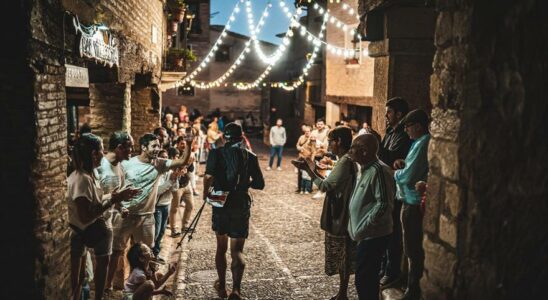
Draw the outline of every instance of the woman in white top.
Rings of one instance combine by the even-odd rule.
[[[100,138],[90,133],[86,133],[80,136],[74,147],[72,161],[75,169],[67,179],[68,187],[67,196],[69,224],[73,231],[71,237],[71,271],[72,299],[80,299],[83,274],[85,267],[86,248],[93,248],[96,262],[95,283],[95,299],[102,299],[110,255],[112,251],[112,229],[107,226],[103,217],[104,213],[110,209],[112,205],[131,198],[137,194],[137,190],[129,189],[112,193],[110,198],[103,200],[103,194],[99,182],[94,175],[93,169],[99,166],[103,155],[103,146]]]

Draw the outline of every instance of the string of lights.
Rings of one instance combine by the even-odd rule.
[[[232,22],[236,21],[236,17],[240,11],[240,4],[247,0],[239,0],[234,7],[228,20],[226,24],[218,38],[208,53],[201,62],[196,69],[192,71],[192,72],[182,80],[188,82],[192,81],[197,74],[207,67],[211,60],[219,49],[219,47],[223,42],[223,38],[228,35],[226,31],[230,29]]]
[[[257,38],[252,36],[251,40],[247,41],[244,48],[238,56],[232,65],[228,68],[226,72],[213,81],[208,83],[204,82],[197,82],[193,80],[185,79],[183,80],[182,84],[190,83],[191,85],[196,87],[200,89],[208,89],[216,87],[220,87],[233,73],[241,64],[245,58],[247,53],[251,52],[251,45],[252,39]],[[265,20],[269,15],[268,11],[271,7],[271,5],[267,5],[263,11],[257,27],[253,30],[256,34],[260,33],[264,24],[265,24]],[[246,10],[249,12],[251,8],[251,1],[246,1]],[[248,13],[248,23],[250,18],[252,22],[253,15]]]

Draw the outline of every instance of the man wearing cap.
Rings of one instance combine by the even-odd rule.
[[[388,100],[386,104],[386,113],[385,115],[387,128],[380,145],[378,154],[381,161],[391,167],[397,159],[405,159],[411,145],[411,140],[404,130],[404,124],[400,122],[406,115],[409,110],[407,101],[399,96]],[[401,272],[402,246],[402,231],[400,219],[400,213],[403,199],[396,199],[392,215],[393,219],[393,233],[387,247],[380,273],[381,279],[380,281],[381,289],[387,288],[397,283]]]
[[[427,113],[422,110],[413,110],[406,115],[401,122],[404,126],[404,130],[412,141],[412,145],[405,159],[399,159],[394,162],[394,177],[397,187],[398,199],[402,199],[403,203],[401,213],[401,219],[403,235],[403,244],[404,252],[408,258],[409,268],[407,288],[402,299],[409,300],[416,300],[420,299],[421,292],[419,283],[422,276],[424,264],[424,251],[422,245],[423,236],[422,223],[423,216],[420,207],[421,195],[415,190],[415,184],[419,181],[426,181],[428,172],[428,162],[427,155],[430,136],[428,128],[429,120]]]
[[[226,255],[229,237],[232,261],[231,266],[233,286],[229,299],[241,299],[240,288],[245,266],[243,255],[243,247],[248,236],[251,200],[248,189],[263,189],[265,184],[256,155],[246,149],[242,144],[243,135],[241,126],[235,123],[230,123],[225,126],[224,137],[226,144],[216,149],[212,149],[208,156],[204,180],[204,200],[206,199],[210,187],[214,187],[215,191],[229,192],[223,207],[212,207],[212,228],[216,234],[217,246],[215,260],[218,276],[214,286],[220,298],[226,298],[228,293],[226,286],[226,274],[227,262]]]

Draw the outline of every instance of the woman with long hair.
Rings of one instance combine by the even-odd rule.
[[[131,198],[139,192],[133,189],[128,189],[110,194],[107,199],[103,199],[103,192],[100,187],[100,183],[95,177],[93,169],[99,166],[103,157],[103,146],[100,138],[90,133],[86,133],[81,135],[75,143],[72,155],[72,159],[74,170],[67,179],[68,188],[67,197],[69,224],[72,229],[71,242],[71,273],[72,299],[80,299],[85,269],[87,248],[93,248],[96,262],[95,277],[95,299],[102,299],[110,256],[112,252],[112,228],[108,226],[103,215],[108,210],[115,204]]]

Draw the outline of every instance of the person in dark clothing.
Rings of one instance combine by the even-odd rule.
[[[381,161],[393,168],[394,161],[405,158],[411,146],[411,141],[405,132],[404,127],[401,121],[409,111],[408,104],[403,98],[397,97],[388,100],[386,104],[386,114],[387,128],[383,139],[382,139],[378,154]],[[402,202],[395,198],[393,213],[393,233],[389,242],[387,248],[380,271],[381,278],[380,283],[382,289],[392,286],[398,281],[401,271],[402,247],[402,228],[400,218],[400,213]]]
[[[214,286],[220,298],[226,298],[228,293],[226,287],[226,269],[227,265],[226,254],[228,243],[230,237],[231,256],[232,260],[231,267],[233,282],[233,288],[229,299],[241,299],[240,290],[245,264],[243,257],[243,249],[249,230],[249,225],[251,198],[248,192],[248,188],[259,189],[264,189],[265,183],[256,155],[242,147],[242,127],[235,123],[230,123],[225,126],[224,137],[226,144],[216,149],[212,149],[208,157],[204,179],[204,201],[206,197],[211,186],[216,191],[222,191],[229,192],[224,207],[213,207],[212,220],[212,229],[216,232],[217,245],[215,261],[217,272],[219,277]]]

